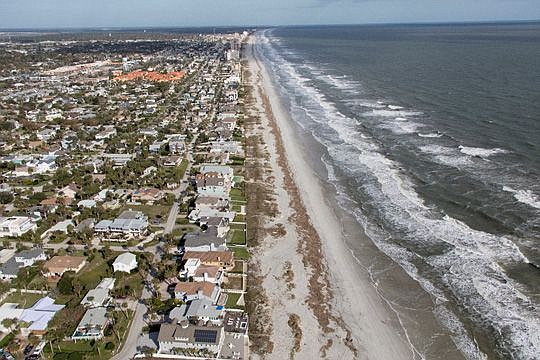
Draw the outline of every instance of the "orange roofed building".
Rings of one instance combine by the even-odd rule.
[[[54,256],[48,261],[43,265],[46,270],[48,272],[44,274],[46,277],[53,278],[61,277],[65,272],[70,271],[79,272],[84,266],[86,262],[86,258],[81,256]]]
[[[114,78],[117,81],[126,81],[143,80],[161,82],[167,82],[178,81],[182,79],[185,75],[185,71],[180,71],[165,73],[160,73],[153,71],[136,70],[125,74],[119,75]]]

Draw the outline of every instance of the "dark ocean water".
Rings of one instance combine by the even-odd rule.
[[[326,169],[324,176],[334,187],[340,205],[356,218],[379,249],[394,260],[432,296],[438,321],[454,335],[454,341],[467,357],[534,359],[540,358],[540,205],[540,24],[523,24],[311,27],[299,28],[281,28],[260,32],[258,50],[271,70],[285,106],[300,129],[323,146],[319,156]]]

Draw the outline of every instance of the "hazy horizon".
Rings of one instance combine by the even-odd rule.
[[[176,0],[156,0],[151,2],[139,0],[117,0],[113,1],[99,0],[91,2],[80,0],[22,0],[16,1],[0,0],[0,29],[6,30],[35,29],[56,29],[151,28],[227,27],[327,25],[437,23],[540,21],[540,2],[533,0],[478,0],[473,3],[463,0],[449,2],[437,0],[276,0],[270,4],[262,0],[232,0],[225,2],[210,0],[203,0],[188,3]]]

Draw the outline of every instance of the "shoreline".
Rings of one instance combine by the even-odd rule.
[[[295,338],[299,332],[311,334],[303,337],[300,345],[286,340],[282,333],[291,332],[292,327],[278,313],[283,311],[290,312],[280,300],[278,281],[269,281],[267,275],[263,285],[269,297],[273,330],[271,336],[274,352],[260,357],[281,358],[287,355],[295,355],[299,358],[318,357],[342,357],[347,353],[346,358],[403,359],[417,357],[416,352],[393,325],[388,312],[374,288],[365,278],[365,274],[359,274],[357,264],[352,253],[345,245],[340,221],[323,195],[323,187],[307,163],[296,140],[287,115],[284,111],[266,70],[254,53],[255,37],[251,36],[248,46],[248,59],[253,89],[262,120],[264,144],[275,151],[270,154],[270,164],[275,180],[276,200],[280,209],[288,207],[294,212],[287,215],[285,227],[288,236],[292,230],[290,244],[296,245],[297,253],[284,255],[274,248],[284,241],[284,237],[264,240],[260,250],[255,255],[260,264],[262,273],[278,275],[274,261],[284,260],[294,271],[294,287],[297,291],[294,297],[304,296],[305,302],[294,307],[294,311],[306,313],[299,316],[300,324],[296,324]],[[285,218],[283,212],[278,220],[282,222]],[[294,351],[290,353],[285,349],[291,346]],[[271,240],[273,249],[267,248]],[[297,262],[296,266],[286,258]],[[274,252],[281,256],[274,257]]]

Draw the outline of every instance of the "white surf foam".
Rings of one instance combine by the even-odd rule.
[[[396,134],[400,135],[405,134],[412,134],[416,132],[420,128],[424,125],[416,122],[407,121],[403,118],[397,118],[392,121],[385,121],[377,126],[380,128],[384,128],[389,130]]]
[[[486,158],[493,155],[507,153],[508,151],[503,149],[497,148],[488,149],[484,148],[474,147],[461,146],[460,144],[459,149],[462,153],[472,156]]]
[[[540,209],[540,197],[535,194],[532,190],[517,190],[512,188],[508,186],[503,186],[504,191],[512,193],[515,199],[520,202],[528,205],[537,209]]]
[[[393,118],[400,117],[415,116],[422,115],[422,112],[418,111],[410,111],[398,110],[380,109],[375,109],[369,112],[366,112],[362,115],[366,116],[385,117],[395,117]]]
[[[438,133],[428,133],[422,134],[424,133],[420,133],[416,134],[420,137],[427,138],[439,138],[443,136],[442,134],[437,132]]]

